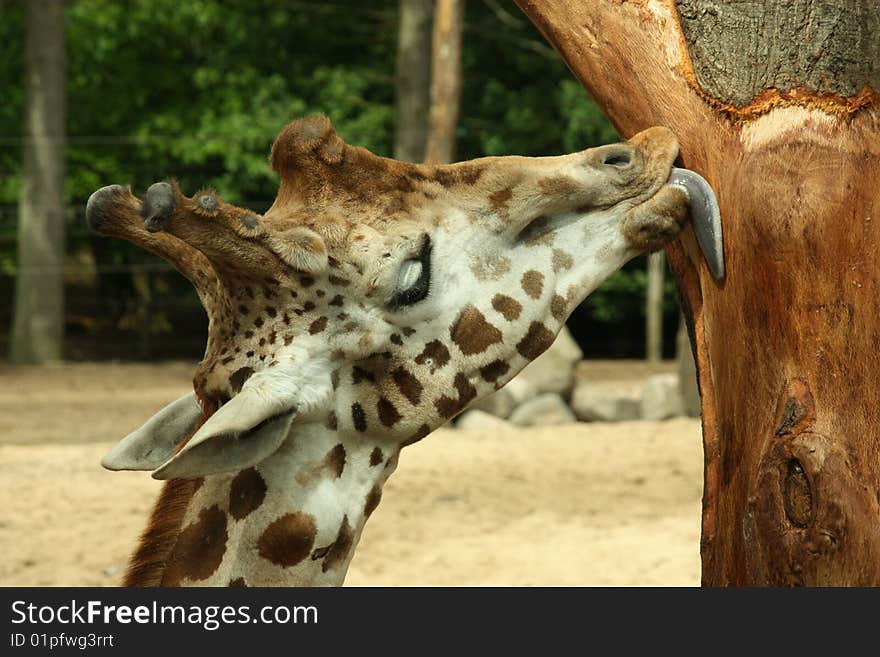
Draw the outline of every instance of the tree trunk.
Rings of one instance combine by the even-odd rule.
[[[662,325],[663,317],[663,283],[665,264],[665,257],[663,251],[648,255],[647,262],[646,319],[646,361],[651,362],[660,362],[662,358],[663,329]]]
[[[60,359],[62,355],[63,318],[64,198],[65,133],[65,25],[63,0],[30,0],[26,4],[27,17],[26,52],[26,81],[27,99],[22,183],[19,210],[18,245],[18,271],[10,356],[12,361],[36,363]]]
[[[412,162],[421,162],[424,158],[427,135],[427,119],[430,106],[430,90],[432,22],[433,0],[400,0],[400,15],[396,69],[397,89],[395,138],[394,155],[396,159]]]
[[[461,87],[461,46],[464,0],[436,0],[433,32],[429,130],[425,153],[425,162],[430,163],[448,163],[454,161],[456,130],[458,121]]]
[[[705,176],[716,191],[723,221],[727,276],[716,283],[703,263],[691,229],[666,250],[676,277],[696,354],[702,405],[705,464],[702,537],[703,583],[711,585],[879,585],[880,577],[880,399],[876,393],[880,364],[880,325],[878,321],[880,226],[880,5],[868,0],[789,0],[777,3],[742,3],[696,0],[621,3],[615,0],[517,0],[562,56],[624,137],[657,123],[671,127],[679,137],[683,164]]]

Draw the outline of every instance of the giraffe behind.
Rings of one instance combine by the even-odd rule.
[[[100,189],[88,201],[87,218],[94,231],[127,239],[167,259],[194,283],[209,317],[208,347],[194,377],[194,393],[174,402],[124,439],[103,461],[109,469],[151,469],[154,477],[169,480],[132,563],[127,584],[268,585],[341,584],[367,517],[378,505],[383,484],[396,466],[399,449],[421,439],[475,401],[499,389],[550,345],[572,310],[607,277],[635,255],[658,248],[677,235],[687,214],[686,195],[666,183],[678,146],[670,130],[652,127],[624,143],[548,158],[498,157],[436,167],[392,161],[344,143],[325,117],[311,117],[288,124],[274,143],[269,161],[282,180],[275,204],[262,216],[224,203],[209,189],[185,198],[174,183],[155,183],[140,200],[118,184]]]

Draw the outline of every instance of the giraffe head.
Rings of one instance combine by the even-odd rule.
[[[665,184],[677,152],[677,140],[667,128],[652,128],[623,143],[547,158],[498,157],[440,166],[415,165],[387,159],[344,143],[325,117],[311,117],[288,124],[274,143],[269,162],[281,178],[277,200],[263,216],[225,203],[209,190],[185,197],[174,183],[155,183],[140,200],[119,184],[97,190],[88,201],[87,218],[94,231],[127,239],[169,260],[194,283],[209,316],[209,343],[194,379],[195,395],[176,401],[127,438],[104,461],[113,469],[153,469],[157,478],[187,477],[246,468],[272,455],[299,423],[323,423],[339,433],[400,447],[422,438],[475,400],[497,390],[548,347],[572,310],[607,277],[635,255],[658,248],[678,234],[688,209],[684,192]]]

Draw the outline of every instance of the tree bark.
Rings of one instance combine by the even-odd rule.
[[[663,330],[662,324],[663,316],[663,282],[665,266],[665,257],[663,251],[648,255],[647,261],[646,320],[646,361],[651,362],[660,362],[662,358]]]
[[[425,161],[432,164],[453,162],[455,156],[456,129],[458,121],[461,89],[461,46],[464,0],[436,0],[433,32],[429,130],[425,153]]]
[[[516,0],[555,47],[625,138],[650,125],[668,125],[678,134],[683,165],[704,175],[716,191],[723,221],[727,275],[721,283],[711,279],[690,228],[666,250],[678,284],[697,361],[702,407],[705,465],[701,552],[705,585],[879,585],[880,577],[880,400],[875,392],[880,368],[880,326],[877,309],[880,277],[875,255],[880,247],[880,58],[880,4],[866,0],[791,0],[775,3],[731,3],[708,0],[620,2],[613,0]]]
[[[430,104],[431,49],[433,0],[400,0],[400,13],[396,70],[397,89],[394,155],[396,159],[412,162],[421,162],[424,158],[427,135],[427,120]]]
[[[26,5],[26,81],[27,99],[22,184],[19,209],[18,246],[18,270],[10,358],[15,363],[37,363],[60,359],[62,355],[63,323],[64,195],[65,143],[65,25],[63,0],[30,0]]]

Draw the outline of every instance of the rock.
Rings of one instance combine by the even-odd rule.
[[[612,422],[634,420],[639,419],[641,415],[641,403],[639,398],[623,390],[611,387],[578,383],[574,389],[572,396],[571,407],[578,420],[585,421],[597,421]]]
[[[566,327],[563,327],[558,336],[548,350],[527,366],[516,378],[525,380],[534,386],[540,393],[554,393],[567,397],[571,394],[574,380],[574,366],[582,357],[582,352]]]
[[[537,396],[540,392],[527,380],[516,377],[502,388],[470,406],[470,408],[480,410],[500,418],[508,418],[516,407]]]
[[[576,418],[560,395],[551,393],[544,393],[518,406],[512,413],[509,419],[510,423],[520,426],[545,426],[576,422]]]
[[[513,394],[507,386],[493,393],[474,404],[469,407],[499,418],[507,418],[511,413],[518,403],[514,398]]]
[[[531,382],[524,378],[517,376],[503,387],[502,390],[507,392],[510,396],[513,402],[514,406],[518,406],[538,396],[539,391]]]
[[[683,415],[683,404],[679,388],[678,377],[674,374],[660,374],[649,377],[643,386],[641,404],[641,417],[646,420],[660,420]]]
[[[509,429],[512,425],[508,422],[482,410],[474,409],[465,412],[456,420],[456,427],[461,430],[484,431],[497,431]]]

